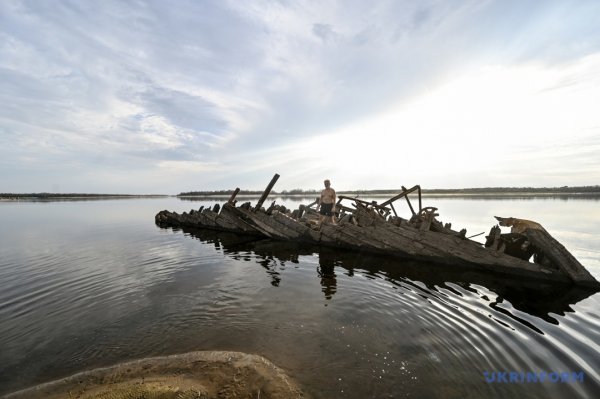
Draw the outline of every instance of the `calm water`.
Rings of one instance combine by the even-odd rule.
[[[221,233],[162,229],[154,225],[154,215],[161,209],[184,211],[215,203],[166,198],[72,202],[5,202],[0,204],[0,394],[86,370],[137,358],[202,350],[236,350],[264,355],[296,378],[306,392],[317,398],[362,398],[411,397],[452,398],[511,397],[597,397],[600,387],[600,294],[573,290],[546,289],[434,265],[258,240]],[[442,222],[452,221],[455,228],[467,227],[469,235],[489,230],[494,223],[493,215],[522,217],[539,221],[600,280],[600,201],[544,199],[500,200],[426,199],[424,205],[438,206]],[[584,382],[560,383],[489,384],[484,380],[484,371],[551,372],[584,372]],[[285,200],[289,206],[300,202]]]

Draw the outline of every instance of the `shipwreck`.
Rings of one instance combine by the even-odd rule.
[[[280,175],[276,173],[254,206],[249,201],[238,205],[236,199],[240,190],[236,189],[225,203],[180,214],[164,210],[155,215],[155,223],[161,227],[185,227],[217,230],[278,240],[300,242],[322,246],[383,254],[388,256],[425,261],[447,267],[458,266],[472,268],[484,273],[492,273],[599,289],[600,284],[570,252],[537,223],[523,219],[496,217],[500,224],[492,227],[483,244],[468,238],[465,229],[456,232],[449,223],[439,222],[437,207],[422,207],[421,187],[417,185],[408,189],[403,187],[400,193],[380,203],[347,196],[339,196],[335,208],[336,224],[320,223],[316,207],[318,200],[293,210],[273,202],[267,207],[263,206]],[[405,219],[397,214],[397,201],[405,201],[411,216]],[[510,233],[503,233],[498,225],[512,227]],[[408,194],[418,197],[418,204],[413,204]]]

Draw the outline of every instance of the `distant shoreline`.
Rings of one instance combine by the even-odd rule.
[[[600,193],[525,193],[523,192],[515,193],[439,193],[423,192],[421,196],[429,198],[553,198],[600,198]],[[337,192],[338,196],[342,195],[360,198],[390,198],[399,192],[379,193],[359,193]],[[228,199],[231,194],[204,194],[200,195],[181,195],[173,196],[185,200],[216,199]],[[268,198],[309,198],[313,199],[319,197],[319,193],[313,194],[309,193],[305,194],[291,194],[271,193]],[[249,199],[258,198],[261,194],[238,194],[235,198],[247,198]],[[412,197],[417,194],[413,193],[408,196]]]
[[[513,198],[524,197],[600,197],[600,186],[583,186],[581,187],[539,188],[523,187],[525,188],[514,187],[506,188],[500,187],[453,189],[422,189],[421,191],[423,196],[432,197],[460,197],[469,198],[484,197],[482,198],[495,197]],[[402,192],[402,189],[380,189],[378,190],[338,190],[337,194],[356,197],[390,197]],[[180,193],[176,196],[183,199],[206,198],[227,198],[232,194],[233,190],[221,190],[219,191],[196,191]],[[320,196],[320,191],[314,190],[305,190],[297,189],[289,191],[285,190],[281,192],[272,191],[269,196],[284,197],[303,197],[308,198]],[[260,196],[263,192],[252,190],[241,190],[236,197],[253,197]],[[417,195],[413,192],[411,196]]]
[[[581,187],[540,188],[525,187],[521,188],[517,187],[505,188],[499,187],[455,189],[422,189],[423,197],[454,198],[526,198],[543,197],[548,198],[552,197],[563,198],[600,198],[600,186],[583,186]],[[73,200],[116,199],[151,198],[159,198],[174,197],[191,200],[209,198],[221,199],[230,197],[234,190],[220,190],[216,191],[198,191],[186,192],[175,195],[157,194],[140,195],[128,194],[101,194],[67,193],[0,193],[0,201],[18,201]],[[390,197],[402,192],[402,189],[380,189],[378,190],[339,190],[337,194],[356,197]],[[321,191],[296,189],[294,190],[272,191],[269,197],[292,198],[317,198]],[[263,191],[247,190],[241,190],[236,198],[255,198],[261,195]],[[412,192],[411,197],[417,194]]]
[[[28,193],[26,194],[0,193],[0,201],[36,201],[53,200],[51,201],[60,200],[84,200],[107,199],[123,199],[146,198],[159,198],[168,197],[171,195],[138,195],[116,194],[66,194],[44,193]]]

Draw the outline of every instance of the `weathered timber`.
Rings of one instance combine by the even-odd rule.
[[[229,204],[235,204],[235,198],[238,194],[240,192],[240,188],[236,188],[230,197],[228,201]]]
[[[189,213],[185,212],[181,214],[164,210],[158,213],[155,217],[155,221],[158,225],[165,226],[171,226],[176,227],[187,226],[191,227],[198,226],[202,226],[208,228],[214,228],[216,226],[212,219],[206,216],[205,212],[213,212],[209,209],[203,209],[201,212],[193,210]]]
[[[600,283],[557,241],[537,223],[528,221],[529,225],[540,227],[520,232],[513,232],[509,234],[502,234],[498,226],[493,227],[484,246],[466,237],[466,230],[454,231],[449,223],[445,225],[437,220],[437,207],[421,207],[419,196],[419,212],[414,211],[406,194],[421,189],[418,185],[408,190],[402,186],[403,192],[380,204],[349,197],[341,196],[336,206],[340,211],[337,224],[317,223],[318,215],[312,207],[314,203],[292,211],[273,202],[266,211],[261,207],[279,176],[276,174],[254,208],[249,202],[235,207],[235,192],[225,204],[180,214],[162,211],[155,216],[156,223],[161,226],[204,228],[269,238],[282,241],[301,242],[336,248],[346,248],[441,264],[451,268],[459,266],[502,275],[517,276],[543,281],[582,285],[600,290]],[[392,202],[403,197],[407,200],[413,217],[408,220],[398,217]],[[500,218],[501,225],[523,223],[522,219]],[[342,205],[341,200],[352,200],[352,207]],[[534,262],[528,262],[533,255]],[[394,215],[390,217],[390,209]]]
[[[544,229],[526,229],[524,234],[533,245],[541,250],[543,257],[548,259],[550,265],[560,265],[561,270],[565,272],[575,283],[582,285],[586,285],[591,282],[594,286],[595,279],[567,249]]]
[[[252,226],[242,219],[238,217],[236,210],[237,209],[234,205],[230,203],[225,203],[221,209],[220,216],[224,219],[229,221],[236,227],[232,229],[225,229],[228,231],[238,232],[247,234],[258,235],[262,234]]]
[[[236,217],[232,217],[226,210],[229,204],[225,204],[220,213],[215,213],[211,208],[203,208],[199,211],[192,210],[189,214],[185,212],[181,214],[164,210],[158,213],[155,218],[156,225],[166,227],[197,227],[255,235],[260,235],[262,234]]]
[[[253,226],[262,231],[271,238],[282,240],[288,240],[298,238],[298,232],[279,222],[274,218],[262,212],[250,212],[246,211],[246,216]]]
[[[255,211],[260,209],[262,205],[268,196],[280,176],[279,174],[275,174],[266,188],[257,202],[257,203],[254,209]]]
[[[284,225],[291,230],[296,232],[295,238],[301,241],[310,242],[314,243],[319,241],[319,237],[320,235],[318,231],[310,227],[306,224],[298,221],[285,214],[278,212],[273,212],[272,218],[281,224]]]
[[[478,243],[462,237],[421,230],[410,226],[398,227],[386,222],[377,211],[359,205],[354,216],[358,222],[358,226],[348,223],[341,223],[337,226],[333,225],[322,225],[320,243],[324,245],[358,249],[370,252],[389,254],[406,258],[418,259],[451,265],[459,265],[484,269],[491,272],[527,276],[535,276],[542,280],[549,280],[565,282],[570,282],[568,277],[556,270],[515,258],[497,251],[487,250]]]

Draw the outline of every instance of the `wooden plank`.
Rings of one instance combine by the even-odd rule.
[[[530,242],[542,252],[543,256],[549,260],[551,264],[557,267],[571,278],[575,282],[582,285],[594,285],[599,284],[595,279],[571,253],[559,242],[546,231],[541,229],[535,229],[527,228],[524,233]]]
[[[255,211],[259,210],[271,191],[273,187],[279,178],[280,176],[279,174],[275,174],[271,180],[267,187],[262,194],[256,205],[254,209]]]
[[[230,197],[228,201],[229,204],[234,204],[235,197],[237,196],[240,191],[240,188],[236,188]]]
[[[259,235],[263,234],[257,230],[252,226],[239,217],[233,209],[236,209],[234,205],[229,203],[225,203],[219,215],[220,217],[228,220],[228,221],[236,226],[236,231],[246,234]]]

